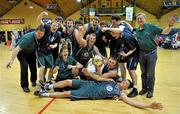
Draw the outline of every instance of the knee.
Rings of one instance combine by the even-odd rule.
[[[72,84],[72,80],[68,79],[64,81],[64,84],[68,86],[71,86]]]

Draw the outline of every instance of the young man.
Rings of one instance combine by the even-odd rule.
[[[122,57],[127,58],[127,67],[129,74],[130,75],[133,82],[133,88],[132,92],[128,94],[128,97],[134,97],[138,95],[137,84],[137,77],[136,70],[138,62],[139,52],[139,46],[131,31],[126,27],[125,28],[123,27],[118,28],[120,27],[116,28],[106,28],[111,31],[112,31],[112,36],[116,39],[118,39],[117,44],[121,44],[121,45],[123,44],[126,49],[127,50],[123,50],[120,48],[123,48],[118,46],[120,45],[116,45],[116,51],[117,51],[116,53],[120,54]]]
[[[97,78],[102,78],[98,80],[105,81],[105,82],[86,81],[80,80],[67,80],[59,82],[54,84],[48,85],[44,85],[44,89],[63,88],[67,86],[71,87],[74,89],[70,91],[58,92],[49,93],[45,91],[36,91],[33,93],[37,96],[46,97],[61,98],[70,97],[71,100],[86,99],[100,99],[109,98],[120,99],[124,102],[130,105],[141,108],[147,108],[158,109],[162,109],[162,107],[161,103],[158,103],[154,102],[150,104],[144,103],[136,102],[128,98],[121,90],[123,90],[127,89],[131,87],[131,83],[129,80],[125,80],[120,83],[113,82],[111,79],[107,80],[107,79],[100,76],[97,76],[92,73],[88,72],[87,69],[83,69],[83,73],[93,76]]]
[[[75,59],[79,62],[85,67],[87,67],[88,63],[88,62],[90,59],[91,58],[95,55],[99,55],[102,56],[98,49],[94,44],[96,40],[96,35],[93,33],[89,33],[91,34],[88,34],[86,39],[87,43],[87,46],[83,47],[79,47],[76,53],[75,54]]]
[[[37,75],[36,62],[36,56],[35,52],[38,47],[38,40],[40,40],[43,36],[45,32],[45,28],[41,25],[38,27],[37,27],[36,31],[25,34],[18,42],[16,47],[13,51],[11,57],[9,61],[6,65],[7,68],[10,68],[13,63],[13,62],[17,55],[17,57],[20,63],[21,69],[21,86],[24,92],[30,92],[30,90],[28,86],[28,64],[30,69],[31,74],[31,78],[32,86],[36,86]]]

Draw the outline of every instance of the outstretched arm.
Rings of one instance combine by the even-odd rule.
[[[88,76],[97,81],[115,81],[112,79],[103,77],[95,74],[87,70],[87,68],[84,68],[82,71],[85,76]]]
[[[129,98],[128,98],[126,94],[122,93],[120,97],[121,100],[126,103],[132,106],[140,108],[149,108],[162,110],[163,107],[161,103],[158,103],[154,102],[149,104],[145,103],[139,102],[134,101]]]
[[[10,59],[6,65],[6,68],[10,68],[11,67],[11,63],[12,65],[17,55],[21,49],[18,45],[13,51],[11,56]]]

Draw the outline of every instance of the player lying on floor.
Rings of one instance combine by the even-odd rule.
[[[70,98],[71,100],[86,99],[102,99],[107,98],[120,99],[124,102],[132,106],[143,108],[162,109],[162,105],[163,104],[154,102],[149,104],[145,103],[137,102],[132,100],[127,97],[128,96],[121,91],[124,90],[128,89],[132,87],[132,82],[129,80],[123,80],[121,83],[115,82],[111,79],[104,78],[97,75],[91,72],[89,72],[85,67],[82,71],[83,73],[88,75],[89,76],[94,79],[97,79],[102,82],[98,82],[92,81],[74,80],[76,79],[70,80],[66,80],[58,82],[53,84],[49,84],[41,85],[44,89],[42,90],[36,91],[35,90],[34,95],[43,97],[62,98]],[[46,90],[49,90],[55,88],[63,88],[68,86],[68,87],[72,87],[72,90],[68,91],[60,92],[54,92],[50,93]]]

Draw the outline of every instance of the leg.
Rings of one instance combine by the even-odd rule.
[[[35,52],[31,54],[29,54],[28,58],[28,62],[31,74],[31,79],[30,77],[32,84],[32,86],[35,86],[36,84],[37,76],[37,72],[36,61],[36,57]]]
[[[20,63],[21,73],[21,79],[20,77],[21,81],[21,87],[22,87],[24,92],[30,92],[29,88],[28,87],[28,64],[26,55],[22,52],[19,52],[17,56],[18,59]]]
[[[49,93],[49,97],[56,98],[66,98],[71,96],[71,91],[66,91],[62,92],[57,92]]]
[[[147,72],[147,78],[148,92],[147,97],[150,98],[153,96],[154,87],[155,81],[155,69],[157,58],[157,52],[153,53],[148,56],[148,61],[147,65],[148,63]]]
[[[120,70],[121,72],[121,76],[125,78],[123,79],[126,79],[126,70],[125,63],[119,63]]]
[[[138,93],[141,95],[145,94],[147,91],[147,64],[145,55],[140,53],[139,61],[141,70],[141,74],[142,86],[142,90]]]

